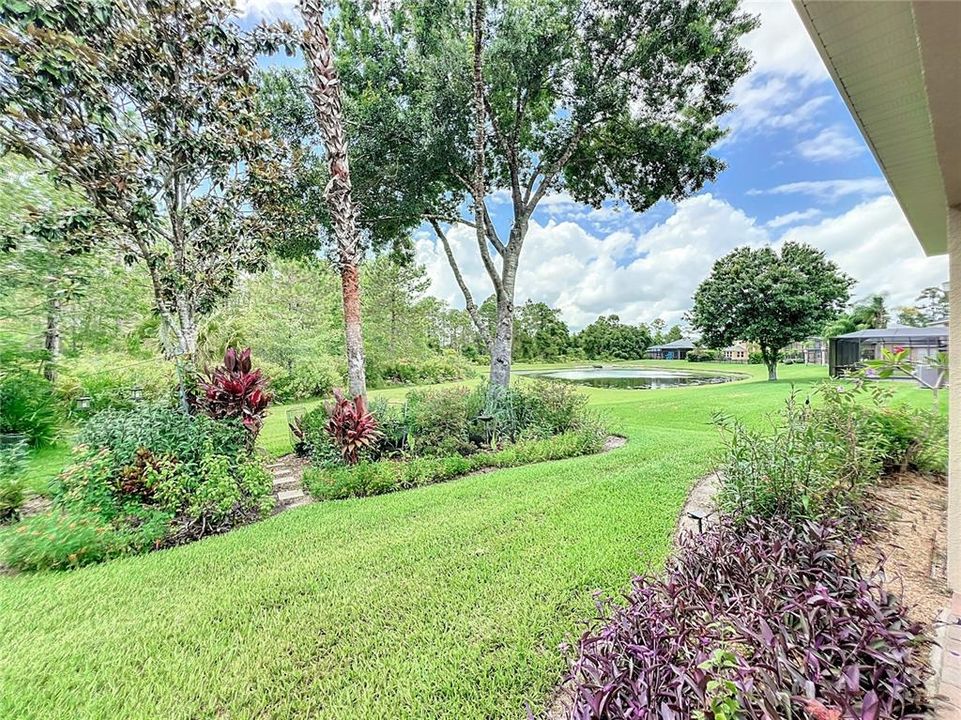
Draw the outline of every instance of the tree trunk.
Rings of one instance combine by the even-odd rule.
[[[768,370],[768,381],[777,381],[777,373],[778,351],[771,350],[762,344],[761,349],[762,358]]]
[[[344,129],[340,84],[328,36],[323,21],[323,7],[320,0],[300,0],[300,8],[305,24],[303,39],[304,54],[310,68],[312,80],[309,92],[324,142],[330,171],[330,179],[324,193],[330,212],[336,243],[335,262],[341,274],[349,386],[352,397],[366,396],[363,339],[361,329],[361,310],[358,266],[362,253],[360,238],[357,227],[357,209],[352,198],[347,139]]]
[[[360,289],[359,282],[359,272],[356,265],[343,265],[341,271],[342,290],[347,362],[348,384],[351,397],[366,396],[365,360],[362,334]]]
[[[513,328],[513,302],[506,300],[498,303],[498,316],[494,334],[491,345],[490,382],[491,386],[508,387],[510,379],[512,356]]]
[[[44,377],[53,384],[57,378],[57,366],[60,360],[61,352],[61,341],[60,326],[61,304],[60,298],[55,294],[51,297],[48,309],[46,327],[44,338],[44,345],[49,355],[48,360],[44,367]]]

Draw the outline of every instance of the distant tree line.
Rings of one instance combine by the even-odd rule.
[[[650,346],[681,339],[683,332],[678,324],[667,328],[663,320],[658,319],[649,324],[642,323],[630,324],[622,322],[618,314],[602,315],[578,332],[573,332],[563,319],[559,310],[544,303],[528,300],[517,308],[514,318],[512,353],[514,360],[524,362],[549,362],[563,359],[624,360],[640,359]],[[489,341],[479,331],[466,310],[455,309],[435,298],[427,298],[434,306],[429,315],[431,319],[431,344],[439,350],[452,350],[474,361],[484,359]],[[496,301],[492,295],[479,306],[478,312],[488,333],[492,332],[496,322]]]

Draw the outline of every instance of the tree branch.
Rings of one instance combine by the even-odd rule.
[[[479,333],[489,348],[491,344],[490,334],[489,330],[484,324],[479,311],[468,288],[454,256],[448,239],[438,222],[434,219],[428,219],[438,237],[441,241],[450,266],[465,299],[465,304],[467,311]]]

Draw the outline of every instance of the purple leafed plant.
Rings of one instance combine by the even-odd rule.
[[[624,604],[599,603],[599,629],[584,634],[574,650],[570,678],[574,691],[573,718],[658,720],[811,718],[815,720],[921,718],[928,707],[922,687],[926,675],[921,627],[907,620],[903,604],[882,587],[882,566],[865,576],[854,562],[852,544],[837,526],[752,519],[739,526],[725,523],[685,540],[662,579],[636,578]]]
[[[239,352],[233,348],[228,348],[222,365],[198,377],[197,393],[193,399],[193,406],[213,419],[236,419],[242,422],[249,434],[251,447],[261,428],[271,397],[266,388],[266,381],[260,369],[252,369],[250,348]]]
[[[339,390],[334,389],[334,403],[327,406],[328,420],[325,429],[341,453],[346,463],[355,465],[359,460],[359,453],[365,449],[373,449],[382,437],[382,433],[374,416],[367,409],[363,396],[358,396],[352,400],[347,399]]]

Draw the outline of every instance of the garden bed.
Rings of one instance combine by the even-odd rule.
[[[557,381],[538,380],[507,388],[482,385],[475,388],[460,387],[411,392],[403,406],[379,402],[369,409],[360,397],[352,401],[337,395],[335,402],[309,412],[291,425],[300,453],[310,457],[312,465],[304,471],[304,485],[313,498],[320,500],[366,497],[438,483],[474,473],[593,454],[616,444],[601,421],[586,410],[587,397],[571,386]]]

